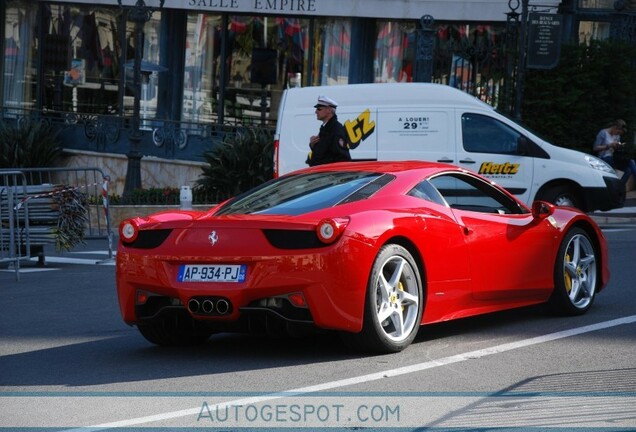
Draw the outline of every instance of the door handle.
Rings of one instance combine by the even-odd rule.
[[[438,159],[437,162],[444,163],[453,163],[453,159],[444,158],[442,159]]]
[[[475,164],[477,162],[471,159],[466,159],[464,160],[460,160],[459,163],[471,164]]]

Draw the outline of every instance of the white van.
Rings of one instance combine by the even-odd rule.
[[[577,207],[585,211],[606,210],[623,206],[624,195],[617,176],[610,166],[594,156],[550,144],[498,112],[491,106],[476,98],[450,86],[425,83],[388,83],[384,84],[359,84],[340,86],[293,88],[285,91],[280,102],[275,139],[275,176],[306,167],[309,137],[316,134],[320,126],[313,107],[321,94],[338,101],[337,116],[349,134],[352,160],[424,160],[450,163],[477,172],[495,181],[528,205],[537,198],[557,204]]]

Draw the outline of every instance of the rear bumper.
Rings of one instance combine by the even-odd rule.
[[[270,259],[251,263],[246,281],[239,283],[178,283],[175,271],[178,262],[173,262],[160,255],[150,256],[134,250],[120,248],[117,255],[117,289],[121,314],[125,322],[131,325],[160,318],[162,314],[177,308],[187,311],[194,320],[221,326],[241,325],[243,315],[264,315],[273,316],[305,326],[314,324],[317,328],[355,332],[361,330],[367,278],[366,273],[357,271],[343,272],[343,268],[356,268],[355,261],[350,262],[340,253],[287,255],[277,260]],[[307,309],[299,309],[273,301],[300,292],[306,300]],[[192,307],[193,300],[202,305],[207,300],[214,304],[214,310],[210,304],[209,311]],[[227,301],[227,307],[222,311],[216,311],[220,301]],[[143,305],[139,304],[140,292],[145,301]],[[353,261],[356,254],[350,254]]]
[[[590,212],[597,210],[605,211],[617,208],[623,207],[625,199],[625,189],[621,184],[619,179],[610,177],[603,177],[606,187],[590,188],[584,188],[583,193],[586,211]]]

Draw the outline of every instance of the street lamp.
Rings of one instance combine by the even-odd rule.
[[[133,92],[134,100],[132,121],[131,119],[130,147],[127,156],[128,161],[126,177],[124,189],[124,195],[129,195],[133,190],[141,188],[141,168],[140,163],[142,155],[139,150],[141,138],[140,121],[140,107],[141,85],[142,72],[141,68],[143,43],[143,29],[145,24],[151,19],[153,11],[151,7],[146,5],[144,0],[137,0],[135,5],[129,9],[128,16],[128,20],[132,21],[135,25],[134,29],[135,35],[135,51],[133,71]],[[158,8],[162,8],[165,0],[159,0],[160,4]],[[119,7],[122,7],[122,0],[118,0]]]
[[[510,10],[507,14],[505,47],[506,71],[506,77],[504,81],[504,103],[507,114],[516,115],[517,111],[516,91],[518,80],[518,72],[519,68],[518,59],[520,28],[521,13],[517,12],[521,4],[520,0],[509,0],[508,5]]]

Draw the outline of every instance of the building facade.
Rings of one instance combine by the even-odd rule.
[[[373,82],[413,82],[418,60],[417,42],[424,30],[431,32],[434,40],[429,80],[464,89],[494,105],[501,104],[502,87],[510,73],[510,51],[505,38],[527,1],[477,0],[151,0],[103,0],[59,1],[5,0],[0,7],[4,29],[0,106],[3,121],[47,121],[59,127],[64,147],[75,154],[122,155],[130,151],[130,132],[140,131],[139,152],[160,159],[196,162],[232,126],[250,124],[272,127],[276,121],[278,102],[284,89],[296,86],[332,85]],[[542,0],[540,6],[527,5],[531,11],[564,15],[564,39],[606,38],[622,24],[633,32],[633,22],[619,22],[618,17],[635,17],[616,10],[615,0]],[[434,19],[421,22],[423,15]],[[625,1],[626,11],[633,6]]]

